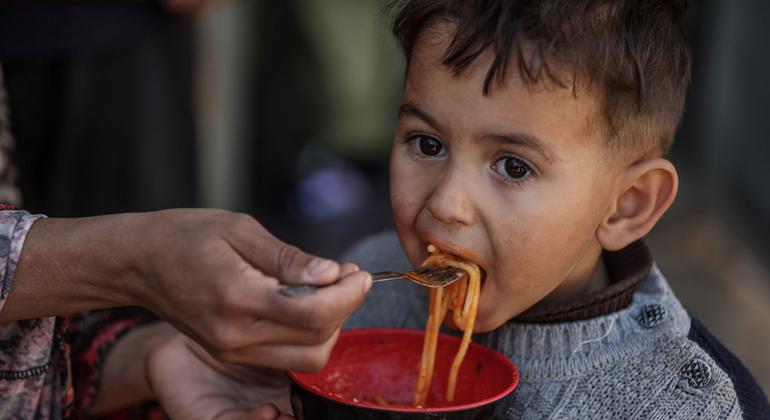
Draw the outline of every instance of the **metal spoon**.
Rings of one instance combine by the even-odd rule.
[[[394,280],[409,280],[420,285],[431,288],[444,287],[462,278],[467,273],[463,270],[452,267],[421,267],[414,271],[409,271],[404,273],[391,271],[372,273],[373,283]],[[290,285],[279,288],[279,292],[285,296],[291,297],[302,296],[312,293],[319,288],[327,286],[303,285]],[[333,284],[340,280],[336,280]]]

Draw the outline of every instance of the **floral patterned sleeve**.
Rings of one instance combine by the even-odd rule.
[[[102,368],[107,357],[121,337],[136,327],[157,321],[157,316],[139,307],[123,307],[114,309],[92,311],[68,317],[68,336],[67,341],[71,347],[71,359],[75,396],[73,414],[75,418],[88,418],[89,412],[100,387]],[[148,407],[143,405],[138,407],[132,407],[129,411],[131,415],[127,418],[136,419],[148,418],[144,414]],[[111,420],[123,418],[111,415],[104,417]]]
[[[69,378],[68,348],[62,337],[66,327],[63,319],[52,317],[9,322],[0,324],[0,419],[43,419],[60,418],[67,415],[71,405],[72,396]],[[8,210],[6,206],[0,206],[0,312],[12,287],[15,272],[26,236],[34,221],[44,216],[30,214],[24,211]]]

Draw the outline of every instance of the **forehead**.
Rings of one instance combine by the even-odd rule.
[[[492,51],[486,50],[464,70],[457,73],[443,63],[445,53],[452,40],[454,26],[450,23],[440,22],[430,26],[423,31],[414,46],[408,68],[403,101],[407,103],[415,103],[422,107],[427,107],[437,118],[448,121],[457,128],[484,127],[495,130],[514,130],[527,133],[552,142],[558,142],[564,139],[575,141],[600,141],[601,134],[597,127],[599,104],[598,96],[578,86],[561,87],[551,83],[526,84],[520,76],[515,58],[507,67],[505,77],[492,81],[488,95],[484,95],[483,88],[488,69],[494,57]]]

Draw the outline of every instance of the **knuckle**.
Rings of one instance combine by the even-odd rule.
[[[289,270],[295,266],[298,262],[301,252],[297,247],[290,245],[284,243],[279,246],[276,253],[276,266],[281,270],[285,272]]]
[[[222,283],[217,290],[218,296],[217,302],[219,311],[224,315],[231,314],[239,309],[243,291],[236,281],[227,281]]]
[[[336,325],[326,325],[316,330],[315,338],[315,342],[319,344],[327,342],[331,338],[334,333],[336,329]]]
[[[219,361],[226,364],[232,365],[236,365],[241,363],[240,357],[238,357],[238,353],[234,351],[220,351],[212,355]]]
[[[232,292],[229,291],[230,287],[219,287],[218,289],[212,292],[214,298],[211,303],[213,313],[216,318],[216,328],[214,331],[215,334],[219,334],[223,324],[227,323],[232,317],[234,307],[234,303],[232,300]]]
[[[231,213],[231,219],[232,227],[235,231],[240,232],[249,231],[253,229],[255,225],[255,219],[249,215],[242,213]]]
[[[328,323],[329,315],[329,308],[325,305],[316,305],[308,307],[307,313],[305,319],[305,324],[307,327],[317,331],[322,329]]]
[[[241,337],[232,329],[228,328],[220,328],[215,330],[210,344],[218,354],[226,354],[241,347],[242,343]]]
[[[313,373],[318,372],[324,368],[328,359],[329,354],[325,352],[320,351],[318,352],[314,352],[306,361],[305,366],[305,370]]]
[[[318,366],[317,366],[319,370],[325,366],[329,359],[331,355],[332,350],[334,346],[334,340],[327,340],[323,345],[322,343],[320,350],[317,354],[318,359],[317,360]]]

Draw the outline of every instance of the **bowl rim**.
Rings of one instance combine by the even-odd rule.
[[[425,407],[421,408],[413,407],[384,406],[369,402],[356,402],[340,398],[334,395],[321,392],[318,388],[306,385],[298,379],[297,375],[306,375],[309,373],[286,371],[292,383],[309,392],[322,398],[331,400],[349,406],[391,412],[414,413],[436,413],[462,411],[487,405],[503,398],[510,394],[518,385],[520,378],[519,370],[513,362],[501,353],[484,345],[472,341],[469,346],[476,348],[510,367],[513,375],[510,385],[500,392],[490,397],[471,403],[441,407]],[[345,336],[380,334],[393,334],[424,335],[424,330],[404,328],[361,328],[342,331],[338,340]],[[451,335],[440,333],[440,337],[460,343],[461,339]]]

